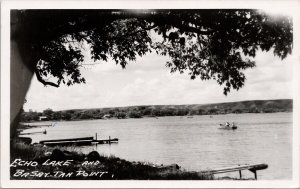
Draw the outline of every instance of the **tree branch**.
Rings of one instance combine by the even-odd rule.
[[[45,86],[49,85],[55,87],[59,87],[59,85],[51,82],[46,81],[42,78],[36,68],[35,71],[34,71],[39,82],[43,83]]]

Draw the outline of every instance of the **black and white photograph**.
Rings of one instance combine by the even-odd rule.
[[[259,4],[248,1],[186,1],[152,1],[136,3],[129,1],[75,1],[50,2],[32,1],[26,3],[18,1],[1,1],[1,187],[52,187],[79,187],[170,187],[189,187],[193,188],[212,187],[299,187],[299,42],[297,21],[299,16],[299,1],[263,1]]]

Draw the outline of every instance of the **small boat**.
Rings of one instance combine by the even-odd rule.
[[[233,130],[237,129],[237,126],[233,124],[234,125],[230,124],[228,126],[225,124],[220,124],[219,129],[232,130]]]

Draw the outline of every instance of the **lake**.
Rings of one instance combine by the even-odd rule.
[[[35,143],[41,140],[93,136],[98,132],[98,139],[119,138],[119,143],[110,145],[108,144],[78,147],[83,153],[87,153],[93,150],[97,150],[100,154],[109,155],[113,155],[131,161],[138,161],[149,162],[157,164],[169,164],[176,163],[184,169],[196,171],[248,164],[265,163],[269,165],[268,169],[258,171],[258,180],[281,179],[292,179],[292,113],[262,113],[260,114],[238,114],[194,116],[191,118],[184,116],[134,119],[87,120],[83,121],[65,121],[59,122],[53,127],[36,128],[27,130],[24,132],[47,130],[47,135],[30,135]],[[228,130],[218,129],[218,124],[226,122],[235,122],[238,127],[238,130]],[[238,171],[235,173],[229,173],[215,176],[226,176],[239,177]],[[243,171],[243,176],[253,178],[253,174],[249,171]],[[47,122],[39,122],[33,124],[47,124]]]

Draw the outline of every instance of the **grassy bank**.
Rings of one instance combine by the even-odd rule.
[[[22,143],[11,144],[11,179],[43,179],[82,180],[144,180],[210,180],[214,179],[213,175],[196,172],[187,171],[182,169],[176,164],[167,166],[160,166],[144,162],[131,162],[112,156],[104,156],[95,151],[85,154],[82,153],[73,149],[61,147],[57,148],[51,148],[40,145],[27,145]]]

